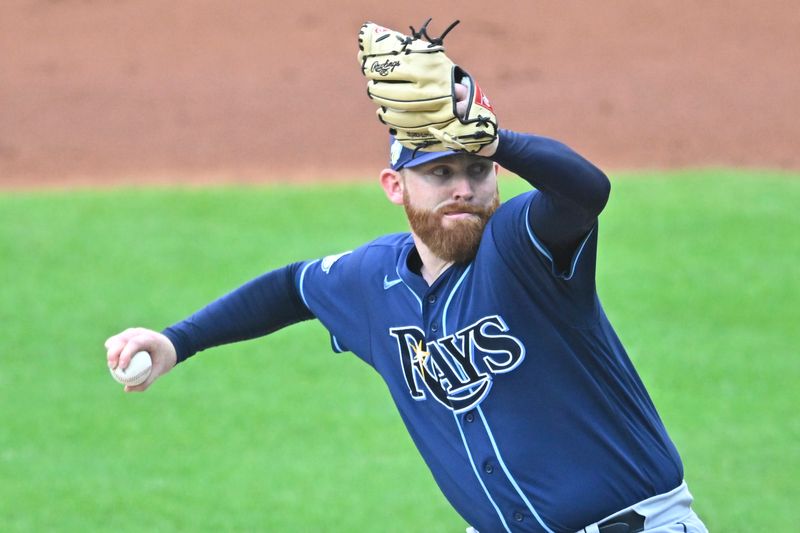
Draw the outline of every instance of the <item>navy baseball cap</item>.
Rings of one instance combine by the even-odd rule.
[[[411,168],[447,156],[460,153],[452,150],[434,152],[410,149],[404,146],[392,135],[390,137],[390,165],[393,170],[399,170],[403,168]]]

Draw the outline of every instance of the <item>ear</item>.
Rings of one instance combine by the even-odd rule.
[[[389,201],[397,205],[403,205],[403,195],[404,185],[402,175],[397,171],[387,168],[382,171],[380,175],[380,182]]]

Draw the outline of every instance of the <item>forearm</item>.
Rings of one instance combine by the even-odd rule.
[[[303,303],[294,284],[294,274],[300,263],[296,263],[267,273],[247,283],[205,307],[184,320],[166,328],[163,332],[175,346],[178,363],[198,352],[211,347],[258,337],[268,334],[291,324],[312,318],[313,316]]]

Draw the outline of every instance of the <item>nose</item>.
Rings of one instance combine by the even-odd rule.
[[[462,174],[454,177],[453,181],[452,198],[456,200],[468,202],[473,199],[474,195],[473,183],[468,177]]]

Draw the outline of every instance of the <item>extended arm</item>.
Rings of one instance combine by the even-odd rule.
[[[163,332],[175,346],[178,363],[200,351],[215,346],[260,337],[294,323],[309,319],[313,317],[301,300],[294,283],[294,274],[301,263],[295,263],[267,273],[249,282],[205,307],[184,320],[167,328]]]
[[[312,318],[312,314],[302,302],[294,283],[294,275],[301,263],[296,263],[267,273],[249,282],[205,307],[184,320],[167,328],[161,333],[142,328],[132,328],[110,338],[106,342],[108,364],[112,369],[119,365],[125,369],[133,354],[141,350],[149,351],[153,359],[153,371],[146,382],[136,387],[126,387],[126,391],[143,391],[157,378],[170,370],[173,366],[200,351],[214,346],[263,336],[291,324]]]

